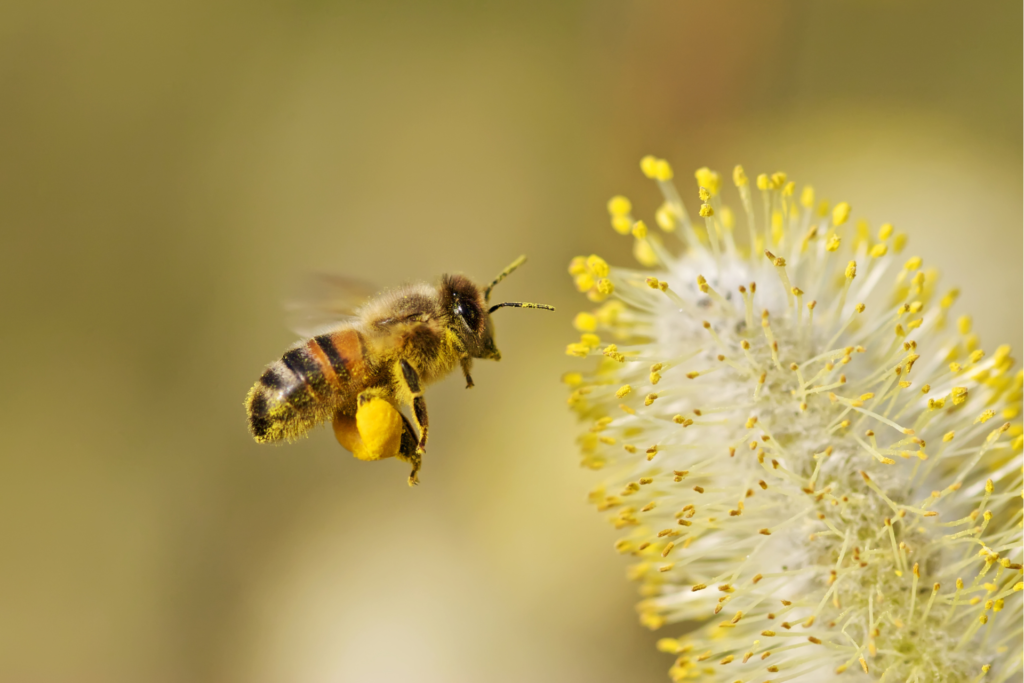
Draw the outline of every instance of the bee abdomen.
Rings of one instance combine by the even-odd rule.
[[[328,415],[332,396],[332,390],[317,362],[310,354],[306,347],[300,347],[286,352],[282,359],[271,364],[250,391],[246,401],[250,429],[257,442],[264,442],[297,438]]]
[[[333,415],[336,405],[348,392],[353,374],[360,374],[362,367],[362,339],[358,332],[350,330],[333,334],[321,335],[285,353],[281,359],[271,364],[250,391],[246,401],[250,429],[257,442],[265,442],[295,439]]]

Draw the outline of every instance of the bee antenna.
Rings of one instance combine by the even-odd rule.
[[[512,307],[523,308],[540,309],[553,311],[556,309],[552,306],[543,304],[524,302],[504,302],[492,306],[488,311],[489,315],[498,309],[504,307]]]
[[[511,264],[504,269],[484,290],[485,302],[489,302],[491,290],[506,277],[523,264],[526,260],[526,256],[524,255],[518,258]]]

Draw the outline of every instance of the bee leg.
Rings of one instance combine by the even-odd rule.
[[[414,416],[418,424],[420,434],[420,438],[416,451],[421,454],[425,452],[425,447],[427,439],[428,429],[428,418],[425,400],[421,395],[414,399],[413,406]]]
[[[422,461],[421,456],[417,451],[418,440],[410,423],[403,417],[403,432],[401,438],[401,443],[397,457],[400,460],[410,463],[412,467],[408,480],[409,486],[413,486],[418,484],[418,471],[420,470]]]
[[[460,359],[461,365],[466,381],[466,388],[468,389],[475,386],[470,374],[472,362],[472,358],[467,355]]]
[[[403,379],[409,392],[412,396],[413,412],[420,434],[416,452],[420,454],[425,452],[428,430],[428,419],[426,406],[417,371],[403,358],[400,362]]]

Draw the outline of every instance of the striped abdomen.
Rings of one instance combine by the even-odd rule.
[[[363,337],[357,330],[350,328],[312,338],[302,345],[286,352],[281,359],[271,364],[250,391],[246,399],[246,407],[251,432],[258,443],[297,438],[313,427],[332,417],[337,408],[352,399],[364,382],[365,371]]]

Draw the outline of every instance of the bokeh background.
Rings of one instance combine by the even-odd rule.
[[[648,219],[659,199],[637,164],[647,152],[670,159],[687,193],[693,168],[782,170],[864,217],[910,232],[910,249],[964,288],[957,312],[971,312],[987,349],[1005,341],[1020,349],[1022,332],[1022,9],[1020,1],[790,2],[619,0],[435,2],[25,0],[0,4],[0,347],[4,354],[0,420],[0,680],[32,683],[438,681],[661,681],[670,662],[637,621],[622,559],[612,552],[613,531],[583,501],[596,476],[579,468],[560,373],[580,362],[563,355],[580,299],[564,270],[571,256],[598,252],[613,262],[628,262],[630,243],[608,227],[605,200],[625,192]],[[247,434],[241,400],[264,366],[293,342],[278,305],[288,282],[304,271],[331,270],[390,284],[456,270],[486,280],[522,252],[532,261],[501,287],[501,296],[557,304],[557,314],[505,311],[498,318],[501,364],[478,363],[472,393],[456,377],[428,391],[433,430],[420,488],[408,490],[402,463],[361,463],[341,450],[326,429],[290,447],[258,447]]]

